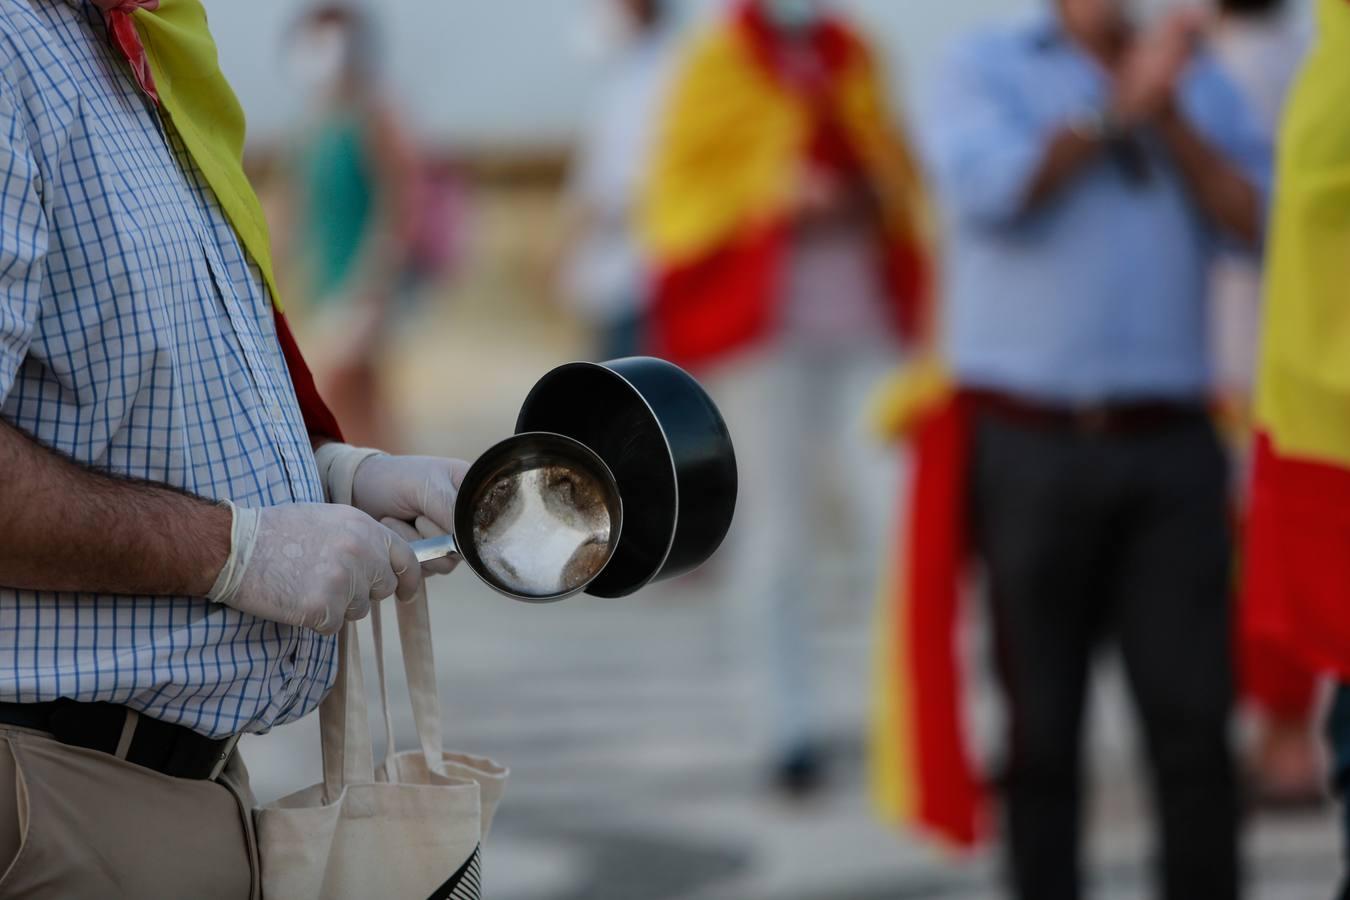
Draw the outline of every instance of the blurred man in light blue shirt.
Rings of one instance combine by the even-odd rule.
[[[1259,246],[1270,152],[1256,119],[1201,47],[1204,20],[1195,10],[1169,10],[1148,21],[1126,0],[1058,0],[1031,20],[973,33],[954,49],[925,114],[924,149],[947,227],[945,351],[975,414],[970,484],[973,542],[988,571],[1000,677],[1010,710],[1004,789],[1011,882],[1024,900],[1075,900],[1079,897],[1080,743],[1087,682],[1095,652],[1106,637],[1118,644],[1143,723],[1161,832],[1161,894],[1170,900],[1232,900],[1238,892],[1236,788],[1228,732],[1232,700],[1226,462],[1205,410],[1210,381],[1205,316],[1212,259],[1223,246]]]
[[[964,383],[1003,388],[1055,403],[1084,404],[1133,398],[1202,397],[1208,389],[1204,317],[1211,260],[1229,232],[1198,199],[1183,169],[1170,159],[1165,138],[1150,131],[1124,132],[1114,141],[1102,132],[1125,126],[1109,119],[1114,86],[1112,75],[1067,35],[1059,20],[1048,12],[1013,28],[990,29],[961,43],[952,54],[926,116],[925,149],[952,230],[946,288],[949,355]],[[1234,87],[1211,60],[1198,55],[1178,82],[1175,103],[1199,137],[1262,190],[1269,174],[1269,141]],[[1053,195],[1035,199],[1030,194],[1048,154],[1067,132],[1071,139],[1102,135],[1106,141],[1089,140],[1088,155]]]

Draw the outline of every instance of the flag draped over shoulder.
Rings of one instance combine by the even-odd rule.
[[[969,404],[954,387],[939,364],[927,360],[907,369],[881,392],[876,424],[879,432],[908,439],[914,451],[912,485],[879,595],[869,745],[869,764],[874,805],[885,820],[913,827],[957,850],[974,847],[986,832],[986,797],[970,759],[964,721],[964,678],[957,644],[961,594],[969,551],[966,517],[971,420]]]
[[[273,301],[278,337],[310,434],[341,440],[339,425],[320,396],[282,312],[273,269],[267,224],[260,203],[242,167],[246,120],[236,97],[219,68],[217,53],[201,0],[160,0],[157,10],[139,9],[130,14],[152,75],[150,82],[139,75],[142,85],[171,120],[188,151],[211,188],[249,257],[258,265]],[[139,63],[122,32],[117,44],[134,66]],[[111,16],[127,16],[127,12],[112,12]]]
[[[928,289],[928,218],[919,173],[911,153],[894,130],[877,66],[862,39],[830,18],[816,25],[809,38],[824,70],[818,78],[797,79],[782,73],[780,38],[754,2],[743,2],[693,42],[678,70],[655,139],[651,171],[639,203],[639,230],[654,270],[653,352],[689,366],[746,346],[770,332],[777,312],[778,286],[798,185],[805,161],[822,152],[864,178],[879,201],[878,261],[883,270],[898,330],[907,334],[917,330]]]
[[[1350,679],[1350,61],[1350,4],[1343,0],[1319,0],[1319,38],[1291,95],[1282,131],[1267,266],[1266,311],[1256,407],[1257,437],[1252,496],[1245,557],[1245,602],[1250,605],[1252,625],[1269,640],[1281,643],[1315,667]]]

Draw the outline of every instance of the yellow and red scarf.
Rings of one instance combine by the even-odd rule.
[[[237,99],[220,70],[217,53],[201,0],[95,0],[95,5],[106,13],[111,41],[128,61],[134,78],[146,94],[174,124],[192,158],[213,191],[247,254],[259,266],[272,299],[277,334],[310,435],[341,440],[341,431],[333,415],[320,396],[283,313],[277,289],[271,255],[269,234],[262,207],[243,169],[245,118]]]
[[[781,292],[777,289],[793,215],[794,189],[805,161],[864,177],[880,202],[878,261],[885,274],[897,328],[906,335],[918,331],[929,286],[928,217],[919,172],[911,153],[890,125],[891,116],[876,65],[863,40],[835,19],[824,19],[807,36],[819,71],[797,74],[783,64],[783,39],[755,0],[744,0],[710,30],[696,38],[677,74],[656,139],[651,171],[640,202],[639,229],[655,272],[651,351],[687,366],[712,361],[766,335],[774,324]]]

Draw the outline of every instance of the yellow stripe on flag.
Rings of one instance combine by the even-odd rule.
[[[720,21],[695,38],[677,74],[665,110],[651,170],[639,207],[639,229],[647,247],[662,264],[673,267],[704,256],[745,230],[769,224],[787,208],[810,125],[806,104],[779,86],[755,61],[739,30]]]
[[[1262,368],[1257,404],[1257,420],[1280,454],[1350,468],[1350,317],[1345,312],[1350,300],[1350,4],[1344,0],[1320,0],[1319,37],[1291,94],[1281,138],[1266,280],[1267,312],[1263,335]]]
[[[908,693],[912,688],[902,655],[909,644],[906,636],[901,633],[903,598],[899,598],[901,563],[897,555],[888,563],[879,598],[876,620],[873,673],[872,708],[869,737],[869,771],[873,803],[879,817],[892,824],[909,824],[916,814],[916,768],[912,753],[913,737],[909,730],[913,715]]]

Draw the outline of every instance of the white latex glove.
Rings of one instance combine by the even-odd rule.
[[[418,520],[420,528],[402,520],[386,517],[380,523],[410,544],[427,537],[435,536],[440,530],[424,517]],[[450,573],[457,567],[459,556],[451,556],[421,564],[424,576]],[[400,598],[400,602],[407,602],[412,598]]]
[[[453,531],[453,510],[459,487],[470,465],[462,460],[430,457],[392,456],[375,450],[328,442],[315,450],[316,461],[328,500],[332,503],[354,506],[391,528],[396,520],[408,527],[394,529],[409,542],[424,538],[440,537]],[[425,575],[448,574],[457,566],[458,556],[426,562],[422,567]]]
[[[328,634],[336,633],[345,621],[363,618],[370,611],[370,603],[396,594],[401,600],[411,600],[422,586],[422,574],[408,542],[357,509],[333,504],[293,504],[259,509],[234,508],[231,554],[207,598],[259,617]]]

